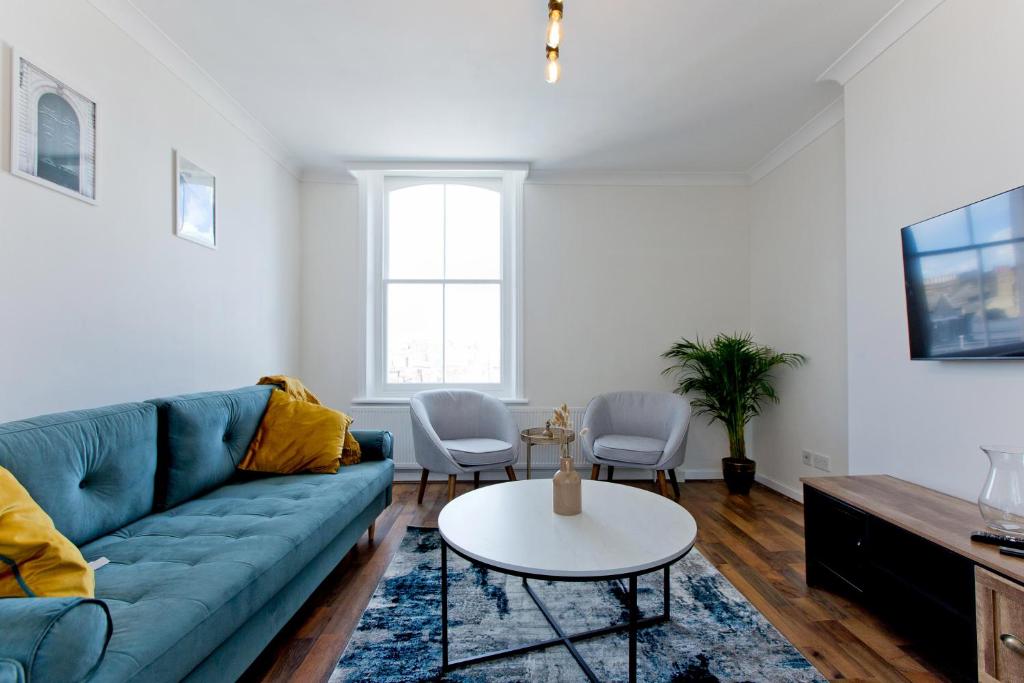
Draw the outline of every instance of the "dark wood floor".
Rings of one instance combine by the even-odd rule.
[[[946,681],[918,657],[911,643],[856,605],[834,594],[806,587],[804,573],[803,506],[759,485],[746,497],[728,495],[722,482],[692,482],[681,484],[681,502],[698,522],[697,548],[830,680],[889,681]],[[416,505],[416,484],[395,484],[393,505],[378,518],[375,543],[370,545],[365,535],[243,677],[243,681],[326,681],[377,584],[409,525],[434,526],[445,501],[445,485],[430,484],[423,505]],[[460,482],[459,492],[469,487]]]

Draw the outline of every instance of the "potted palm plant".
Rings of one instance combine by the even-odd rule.
[[[691,402],[697,415],[709,415],[711,423],[718,421],[726,428],[731,453],[722,460],[724,477],[730,493],[747,494],[753,482],[757,464],[746,456],[744,431],[747,424],[760,413],[765,401],[777,403],[779,399],[773,386],[773,370],[780,366],[796,367],[805,363],[805,357],[797,353],[779,353],[769,347],[756,344],[750,335],[718,335],[710,341],[681,339],[661,356],[673,362],[662,374],[675,376],[678,382],[675,393],[696,395]]]

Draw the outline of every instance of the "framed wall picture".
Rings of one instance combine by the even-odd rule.
[[[89,203],[96,203],[97,105],[95,100],[65,83],[15,51],[12,62],[12,121],[11,170],[13,174]]]
[[[215,249],[217,244],[216,225],[216,180],[214,176],[175,151],[175,185],[176,189],[175,232],[177,236],[207,247]]]

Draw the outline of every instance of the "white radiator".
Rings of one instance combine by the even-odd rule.
[[[407,405],[389,406],[353,406],[349,414],[354,418],[353,429],[380,429],[392,432],[394,439],[394,461],[397,469],[418,469],[414,454],[409,409]],[[554,408],[522,407],[511,406],[510,411],[521,429],[532,427],[543,427],[545,421],[551,419]],[[555,446],[534,446],[532,450],[531,462],[533,468],[543,470],[553,470],[557,468],[558,454],[559,449]],[[570,451],[577,466],[583,466],[584,462],[578,439],[570,445]],[[577,431],[581,426],[584,408],[570,408],[571,419]],[[525,445],[520,444],[520,456],[517,468],[525,468]]]

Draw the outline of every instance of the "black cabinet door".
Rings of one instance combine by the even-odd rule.
[[[957,682],[975,679],[977,659],[975,617],[974,563],[938,545],[883,520],[872,517],[869,523],[868,564],[868,598],[878,611],[883,613],[917,644],[921,652]]]
[[[868,515],[861,511],[810,487],[804,486],[807,577],[808,585],[826,585],[854,591],[858,594],[863,594],[867,587],[867,553]]]

